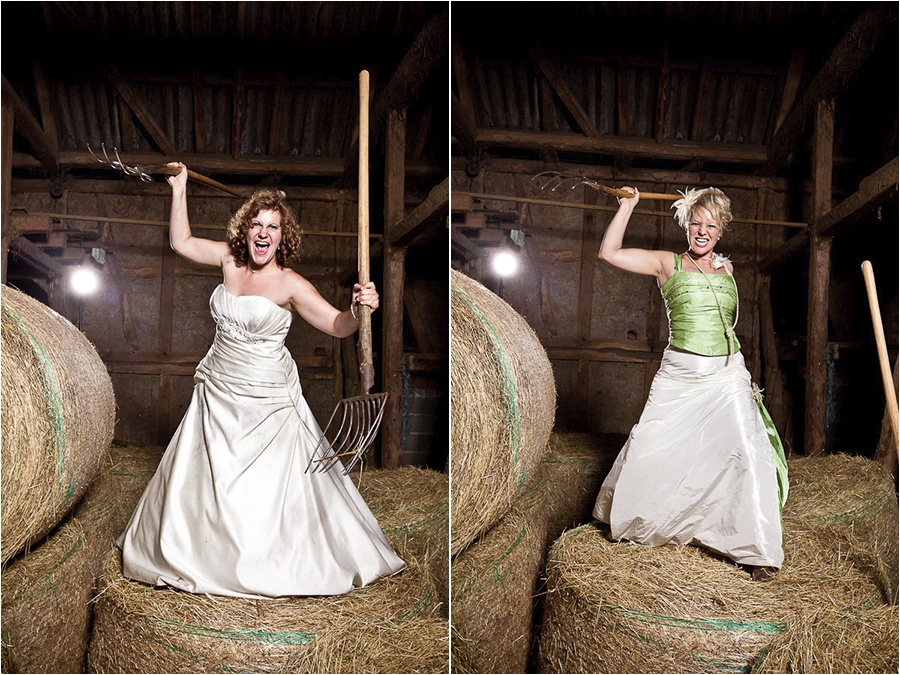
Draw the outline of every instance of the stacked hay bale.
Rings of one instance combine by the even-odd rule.
[[[452,650],[454,673],[527,673],[533,649],[535,600],[539,579],[544,566],[547,518],[542,506],[546,486],[539,477],[514,504],[504,517],[477,541],[458,554],[453,561],[452,611],[453,627]]]
[[[556,391],[552,368],[536,335],[527,322],[499,297],[477,282],[454,270],[451,274],[451,405],[452,428],[451,479],[451,554],[457,554],[502,518],[538,470],[555,417]]]
[[[871,607],[837,608],[828,605],[803,609],[775,638],[752,669],[753,673],[898,673],[898,645],[900,641],[898,606],[894,604]]]
[[[94,347],[74,325],[45,305],[13,288],[2,287],[2,349],[1,353],[3,458],[0,497],[2,504],[2,562],[6,562],[49,533],[83,496],[99,472],[103,457],[112,440],[115,418],[115,402],[110,378]]]
[[[449,617],[449,482],[445,473],[413,466],[396,469],[369,469],[361,473],[357,486],[363,498],[372,511],[392,546],[406,549],[419,560],[420,565],[429,574],[437,595],[441,616]]]
[[[876,608],[885,603],[878,581],[878,564],[875,556],[846,530],[832,526],[813,526],[801,520],[785,518],[785,564],[770,583],[754,582],[743,568],[692,546],[645,547],[608,541],[605,530],[591,524],[566,532],[553,546],[548,567],[548,592],[539,648],[539,671],[549,673],[659,672],[680,673],[749,671],[772,645],[776,636],[811,607]]]
[[[754,669],[760,672],[898,672],[896,609],[897,569],[897,499],[892,478],[876,461],[837,453],[820,457],[801,457],[789,459],[790,494],[784,510],[785,563],[772,582],[764,584],[751,582],[746,572],[695,547],[646,548],[625,543],[613,545],[604,538],[605,527],[587,526],[567,532],[554,546],[548,571],[547,606],[540,638],[540,667],[543,672],[610,672],[619,668],[633,672],[711,672]]]
[[[547,548],[567,529],[592,522],[594,505],[602,483],[627,439],[627,435],[566,432],[554,432],[550,436],[547,453],[543,460],[543,472],[546,480],[545,505],[548,520],[547,533]]]
[[[828,524],[846,528],[860,541],[861,545],[872,551],[879,563],[880,577],[886,595],[892,604],[898,601],[898,500],[892,475],[879,463],[864,457],[839,453],[814,457],[794,457],[788,461],[790,492],[784,514],[812,523]]]
[[[451,448],[451,519],[453,663],[454,672],[523,672],[531,652],[533,601],[545,550],[547,519],[542,504],[545,486],[540,470],[555,417],[556,391],[551,365],[533,329],[508,304],[477,282],[453,270],[451,276],[451,413],[453,419]]]
[[[448,525],[447,475],[411,466],[395,470],[369,469],[362,471],[357,485],[391,543],[409,566],[404,572],[343,596],[252,601],[212,596],[200,596],[162,588],[157,589],[122,578],[119,549],[109,549],[95,609],[94,629],[87,660],[90,672],[219,672],[226,670],[265,672],[432,672],[445,671],[450,654],[446,614]],[[111,536],[121,533],[160,461],[164,447],[112,446],[109,472],[116,496],[117,518]]]
[[[91,572],[91,550],[83,522],[72,512],[100,473],[102,462],[114,435],[115,403],[111,382],[102,361],[81,332],[46,305],[12,288],[2,287],[2,348],[0,352],[2,387],[2,554],[3,561],[2,594],[3,665],[5,671],[38,672],[80,672],[86,648],[93,580]]]
[[[192,594],[166,588],[157,588],[123,579],[119,553],[112,550],[106,562],[102,589],[96,601],[95,620],[88,658],[88,672],[102,673],[314,672],[425,673],[445,671],[449,655],[446,620],[434,615],[433,590],[415,557],[408,550],[397,549],[409,566],[402,572],[341,596],[252,600]]]

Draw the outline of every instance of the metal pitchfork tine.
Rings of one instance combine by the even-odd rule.
[[[103,157],[97,156],[88,143],[87,148],[91,155],[101,163],[105,164],[130,176],[136,176],[145,182],[154,182],[151,173],[166,175],[177,175],[182,170],[173,163],[163,163],[141,167],[140,165],[128,166],[121,160],[117,148],[113,148],[115,159],[111,158],[104,145],[101,143]],[[215,188],[239,198],[244,198],[243,194],[221,183],[189,169],[187,169],[188,178]]]
[[[315,449],[306,470],[316,473],[327,472],[345,457],[351,457],[344,467],[343,472],[347,476],[374,440],[383,416],[387,393],[378,393],[343,399],[333,412],[324,432]],[[329,440],[329,430],[338,417],[339,425],[333,435],[333,440]]]
[[[585,176],[571,176],[554,171],[545,171],[534,176],[532,180],[545,176],[550,176],[550,179],[539,187],[542,191],[552,184],[556,184],[549,190],[555,191],[565,184],[571,182],[571,190],[582,184],[611,196],[619,198],[633,196],[627,190],[611,188]],[[673,201],[680,199],[684,195],[664,193],[642,192],[641,199],[647,199]]]
[[[153,182],[153,178],[148,174],[141,170],[140,166],[137,165],[130,167],[123,162],[120,157],[117,148],[113,147],[113,151],[115,155],[116,159],[112,161],[105,147],[105,144],[101,143],[101,147],[103,154],[103,158],[99,157],[91,148],[87,143],[87,148],[90,153],[98,162],[106,164],[115,169],[123,171],[126,175],[133,176],[139,176],[142,181],[147,182]]]
[[[565,184],[571,182],[571,189],[575,189],[578,185],[583,184],[587,185],[595,189],[601,189],[600,184],[595,181],[584,176],[570,176],[554,171],[547,171],[538,174],[531,179],[534,180],[542,176],[552,176],[549,180],[539,187],[542,191],[555,182],[555,184],[550,190],[552,193]]]

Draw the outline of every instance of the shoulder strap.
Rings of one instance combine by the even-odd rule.
[[[679,273],[682,269],[682,262],[681,255],[674,253],[675,259],[675,271]]]

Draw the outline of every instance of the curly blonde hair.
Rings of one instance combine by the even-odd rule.
[[[296,263],[299,253],[302,231],[298,221],[286,200],[286,192],[276,189],[259,189],[233,215],[227,228],[228,243],[236,265],[241,268],[247,264],[249,257],[246,237],[253,219],[263,210],[277,211],[281,217],[282,240],[276,252],[276,262],[281,267],[289,267]]]
[[[703,189],[688,189],[684,192],[678,191],[684,197],[673,203],[671,208],[675,209],[675,220],[686,232],[695,208],[701,206],[707,208],[715,221],[721,225],[723,229],[728,229],[727,225],[733,219],[730,200],[721,189],[711,187]]]

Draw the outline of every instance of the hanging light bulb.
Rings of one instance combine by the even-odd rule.
[[[519,260],[517,255],[507,250],[502,250],[495,254],[492,260],[494,270],[499,276],[504,277],[510,276],[514,274],[518,271],[519,264]]]
[[[87,266],[76,268],[70,276],[70,286],[73,292],[82,297],[90,295],[96,291],[99,286],[99,277],[96,271]]]

